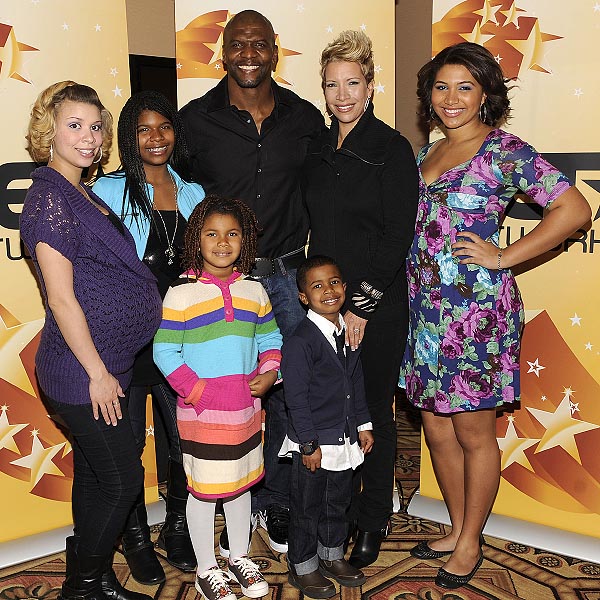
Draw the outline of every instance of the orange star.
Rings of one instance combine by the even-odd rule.
[[[7,414],[8,406],[5,405],[0,408],[0,449],[5,448],[15,453],[19,453],[18,447],[14,440],[14,436],[23,429],[29,425],[27,424],[15,424],[11,425],[8,420]]]
[[[32,432],[33,439],[31,453],[10,463],[14,465],[29,468],[31,472],[30,482],[33,489],[45,474],[64,476],[64,473],[53,463],[52,459],[63,449],[67,442],[65,442],[45,448],[38,436],[38,431],[34,429]]]
[[[23,65],[23,58],[21,53],[27,51],[39,51],[38,49],[17,41],[13,27],[4,23],[0,23],[0,80],[11,78],[27,83],[32,83],[20,73]]]
[[[530,471],[534,472],[533,468],[524,452],[525,450],[539,442],[539,439],[518,438],[516,430],[512,419],[509,424],[504,438],[497,438],[498,444],[502,452],[501,465],[501,470],[503,471],[512,464],[516,462]]]
[[[543,44],[548,41],[561,38],[562,37],[541,32],[539,21],[536,19],[527,39],[521,40],[506,40],[510,45],[520,52],[523,56],[522,64],[524,68],[551,74],[550,68],[544,65],[545,54]]]

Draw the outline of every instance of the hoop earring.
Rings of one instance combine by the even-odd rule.
[[[96,164],[100,162],[102,160],[103,154],[102,148],[100,145],[100,154],[98,159],[92,161],[92,164]]]
[[[362,112],[366,112],[369,106],[371,99],[371,98],[372,97],[368,96],[365,102],[364,107],[364,111]]]
[[[485,102],[481,104],[479,113],[479,117],[482,122],[486,124],[487,114],[487,109],[486,107]]]
[[[53,144],[51,144],[49,150],[49,162],[53,162]]]
[[[436,118],[437,116],[435,112],[431,103],[430,104],[428,109],[429,111],[429,121],[436,121]]]

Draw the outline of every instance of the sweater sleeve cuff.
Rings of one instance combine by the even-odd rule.
[[[184,403],[196,407],[206,387],[207,383],[206,379],[199,379],[194,385],[189,395],[184,398]]]

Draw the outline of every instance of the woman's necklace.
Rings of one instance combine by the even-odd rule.
[[[178,227],[178,212],[177,191],[177,187],[175,182],[173,176],[169,173],[173,187],[175,202],[175,226],[171,240],[169,240],[169,235],[167,227],[160,210],[156,210],[162,222],[165,233],[167,245],[165,252],[167,259],[167,264],[172,266],[176,253],[174,247],[174,243]]]

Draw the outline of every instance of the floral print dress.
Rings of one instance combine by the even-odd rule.
[[[519,399],[519,353],[523,306],[514,276],[509,269],[491,270],[473,264],[463,265],[452,254],[451,246],[464,230],[497,244],[499,239],[499,226],[509,202],[520,190],[544,208],[571,186],[569,180],[531,147],[517,137],[499,129],[494,129],[486,137],[480,149],[472,159],[449,170],[429,185],[420,177],[420,195],[415,236],[407,261],[410,312],[409,335],[401,372],[401,382],[411,403],[419,408],[438,413],[451,413],[493,408]],[[422,148],[417,158],[419,169],[433,143]]]

